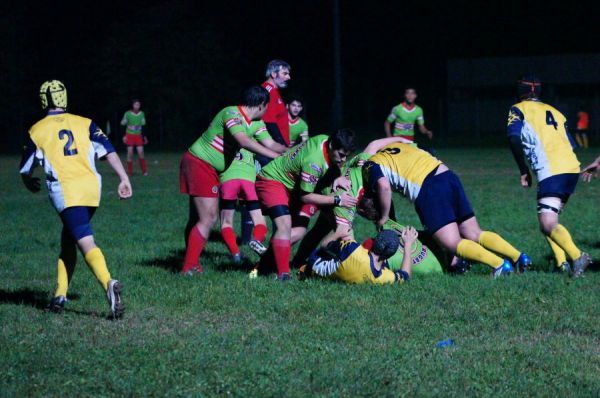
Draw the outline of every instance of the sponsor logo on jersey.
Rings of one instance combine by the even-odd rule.
[[[427,249],[424,245],[423,247],[422,245],[420,253],[415,257],[414,257],[412,262],[414,266],[415,265],[418,264],[424,260],[427,255]]]
[[[323,170],[321,167],[314,163],[311,163],[310,167],[318,173],[321,174]]]

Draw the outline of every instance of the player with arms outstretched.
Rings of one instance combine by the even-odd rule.
[[[300,143],[308,140],[309,136],[308,126],[305,120],[301,116],[304,109],[304,103],[299,97],[294,96],[289,99],[287,106],[289,122],[289,128],[290,148]]]
[[[186,227],[187,245],[185,258],[181,273],[190,274],[203,272],[199,259],[209,235],[211,229],[217,219],[219,190],[220,181],[219,176],[229,165],[240,148],[271,158],[277,158],[278,153],[262,145],[252,138],[253,133],[250,129],[251,122],[260,119],[264,114],[267,108],[269,100],[269,94],[264,88],[255,86],[244,91],[242,100],[240,105],[227,107],[221,110],[212,121],[207,129],[191,146],[183,155],[180,166],[180,191],[190,196],[190,216]]]
[[[512,272],[514,264],[519,270],[523,270],[531,265],[531,261],[527,255],[517,250],[496,233],[481,230],[459,178],[442,162],[428,153],[411,145],[399,143],[386,146],[363,165],[363,176],[365,187],[365,195],[375,197],[381,217],[377,224],[381,228],[388,222],[392,201],[392,190],[396,191],[412,202],[422,223],[438,244],[450,253],[467,260],[486,264],[492,268],[494,277]],[[505,260],[497,254],[509,259]]]
[[[512,106],[509,111],[507,129],[511,149],[520,170],[520,184],[526,188],[531,187],[531,175],[525,162],[526,158],[538,181],[537,200],[538,217],[540,229],[545,236],[556,258],[558,267],[564,271],[569,271],[572,276],[580,276],[591,262],[590,256],[579,249],[573,241],[569,232],[559,221],[559,216],[570,196],[574,191],[579,178],[580,164],[573,150],[574,144],[568,132],[567,121],[563,114],[553,107],[540,101],[541,89],[541,82],[536,76],[528,75],[518,81],[517,87],[520,102]],[[572,260],[572,269],[566,259],[566,255]]]
[[[149,142],[142,132],[142,128],[146,125],[145,113],[141,110],[141,102],[137,99],[132,100],[132,109],[125,112],[120,124],[126,127],[126,132],[123,138],[123,142],[127,147],[127,168],[129,176],[133,175],[133,166],[134,148],[136,149],[141,170],[144,176],[148,175],[144,152],[144,146]]]
[[[83,255],[87,264],[106,293],[110,309],[115,319],[123,316],[124,308],[121,298],[122,285],[118,280],[112,279],[102,251],[96,246],[90,222],[100,202],[101,190],[101,177],[96,170],[95,157],[105,157],[120,178],[118,194],[121,199],[126,199],[132,196],[131,185],[119,158],[108,139],[96,124],[89,119],[66,112],[67,104],[67,92],[64,84],[56,80],[43,82],[39,93],[43,109],[48,109],[47,116],[32,126],[24,150],[20,171],[25,186],[32,192],[38,192],[40,188],[39,178],[32,177],[33,169],[39,164],[44,167],[50,201],[58,213],[63,225],[61,237],[61,250],[58,261],[57,287],[49,308],[52,312],[61,312],[67,300],[67,291],[75,269],[78,247]]]
[[[403,102],[397,106],[393,107],[388,117],[384,123],[384,129],[387,137],[396,136],[400,136],[414,143],[414,129],[416,123],[420,133],[424,134],[431,140],[434,133],[426,128],[423,113],[423,109],[414,103],[417,97],[416,89],[409,87],[405,89]],[[392,130],[393,123],[393,132]]]

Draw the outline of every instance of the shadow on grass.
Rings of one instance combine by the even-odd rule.
[[[26,288],[12,291],[4,290],[0,290],[0,304],[10,304],[31,306],[38,309],[46,310],[50,301],[50,297],[48,291],[34,290]],[[70,301],[79,299],[80,296],[76,294],[68,294],[68,300]]]
[[[225,254],[205,249],[202,253],[201,258],[201,263],[207,262],[211,262],[216,265],[215,269],[222,272],[237,271],[248,272],[253,268],[254,264],[248,259],[243,259],[242,264],[235,264],[229,260],[229,256]],[[171,273],[176,274],[180,272],[184,261],[185,253],[185,249],[180,249],[175,251],[170,252],[167,256],[150,259],[142,262],[141,265],[148,267],[156,267],[164,269]]]

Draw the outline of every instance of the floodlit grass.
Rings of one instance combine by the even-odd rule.
[[[122,203],[116,199],[116,180],[104,162],[99,166],[104,176],[103,202],[93,222],[97,242],[103,250],[112,273],[123,282],[127,313],[122,322],[109,321],[105,296],[80,256],[65,314],[57,315],[43,311],[53,289],[61,226],[44,193],[32,195],[19,182],[17,157],[0,157],[0,210],[2,225],[0,244],[0,396],[125,396],[436,396],[598,396],[600,392],[600,274],[592,272],[577,280],[548,272],[550,251],[537,228],[534,193],[518,187],[518,174],[507,149],[474,150],[440,150],[440,157],[460,175],[483,228],[494,230],[532,257],[538,271],[492,281],[482,265],[464,277],[439,276],[412,280],[409,284],[382,287],[351,286],[314,280],[281,284],[267,277],[249,281],[246,274],[228,266],[225,244],[210,242],[202,258],[206,274],[191,278],[175,274],[183,255],[183,229],[187,215],[187,198],[178,193],[178,154],[149,154],[150,177],[134,176],[134,199]],[[562,218],[580,247],[600,259],[600,179],[590,185],[581,183]],[[400,220],[418,225],[416,215],[407,202],[395,200]],[[357,226],[361,238],[374,231],[363,221]],[[579,154],[583,163],[588,163],[599,150]],[[436,342],[453,338],[455,345],[438,349]]]

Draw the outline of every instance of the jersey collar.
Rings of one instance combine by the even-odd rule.
[[[63,114],[67,112],[63,110],[60,111],[49,111],[48,114],[49,116],[54,115]]]
[[[291,125],[298,123],[300,121],[300,117],[298,117],[294,119],[291,117],[289,113],[288,114],[289,124],[293,124]]]
[[[377,278],[380,276],[381,276],[383,269],[383,265],[382,263],[382,268],[379,270],[376,269],[375,266],[373,255],[371,252],[368,252],[368,254],[370,262],[370,266],[372,273],[376,279]]]
[[[322,147],[324,158],[325,161],[328,167],[330,167],[330,161],[327,149],[327,145],[329,141],[329,138],[322,143]]]
[[[402,102],[401,104],[403,108],[404,108],[409,111],[412,111],[416,106],[416,105],[414,102],[412,105],[408,105],[406,102]]]
[[[245,113],[243,111],[242,107],[238,105],[237,107],[239,111],[242,115],[244,118],[244,119],[249,126],[251,124],[251,120],[249,120]]]

